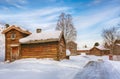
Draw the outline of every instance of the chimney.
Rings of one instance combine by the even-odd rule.
[[[10,25],[9,24],[5,24],[5,26],[7,29]]]
[[[41,33],[42,29],[36,29],[36,33]]]

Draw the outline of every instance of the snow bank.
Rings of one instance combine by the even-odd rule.
[[[4,34],[1,33],[4,29],[2,25],[0,25],[0,62],[3,61],[4,61],[5,53],[5,38]]]
[[[120,62],[118,61],[109,61],[112,65],[113,67],[119,71],[120,71]]]
[[[80,54],[78,55],[86,56],[88,52],[80,52]]]
[[[8,79],[6,78],[13,79],[73,79],[73,78],[79,70],[80,71],[89,61],[94,60],[98,61],[96,60],[100,58],[101,58],[105,59],[102,57],[91,56],[85,55],[86,56],[79,55],[77,56],[70,56],[70,60],[67,60],[55,61],[51,59],[38,59],[32,58],[16,60],[16,61],[9,63],[4,62],[0,62],[0,79]]]
[[[69,49],[66,50],[66,54],[68,57],[71,53]]]
[[[103,46],[97,46],[95,47],[101,50],[111,50],[107,48],[106,48]]]
[[[6,78],[13,79],[72,79],[74,76],[78,71],[78,70],[82,69],[89,60],[87,60],[89,59],[85,57],[78,55],[80,56],[72,56],[71,55],[70,60],[55,61],[50,59],[37,59],[33,58],[25,59],[21,59],[14,62],[10,63],[1,62],[0,65],[0,79],[8,79]],[[7,73],[7,77],[6,75]]]

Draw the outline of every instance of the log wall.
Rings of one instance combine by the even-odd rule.
[[[20,32],[16,30],[13,29],[9,31],[5,34],[5,60],[10,60],[11,56],[10,55],[11,49],[11,45],[14,44],[18,44],[19,45],[19,49],[20,47],[19,39],[24,37],[27,36],[27,35]],[[11,34],[14,33],[15,33],[15,39],[11,39]]]

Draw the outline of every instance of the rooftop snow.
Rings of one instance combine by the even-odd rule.
[[[102,46],[97,46],[96,48],[100,49],[101,50],[110,50]]]
[[[61,31],[53,31],[55,32],[51,31],[53,32],[49,31],[44,31],[46,32],[37,33],[33,33],[30,35],[26,37],[19,40],[20,43],[29,43],[40,42],[51,41],[55,40],[59,40],[61,33]]]
[[[22,29],[19,27],[15,25],[11,25],[13,26],[9,26],[9,27],[4,29],[2,33],[4,34],[10,30],[13,29],[15,29],[23,33],[28,34],[32,34],[30,32],[22,28]]]
[[[116,44],[119,46],[120,46],[120,44]]]
[[[92,48],[77,48],[77,50],[90,50]]]

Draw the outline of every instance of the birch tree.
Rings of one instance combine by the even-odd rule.
[[[61,15],[60,15],[57,23],[56,30],[60,30],[63,31],[66,42],[67,43],[71,41],[75,41],[76,39],[77,34],[75,33],[77,33],[72,21],[72,16],[69,14],[61,13]]]

